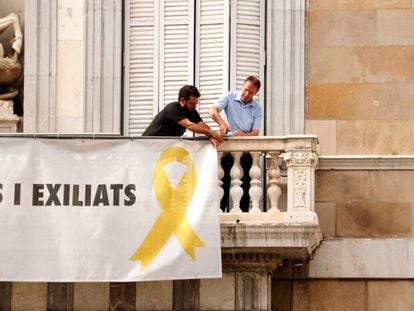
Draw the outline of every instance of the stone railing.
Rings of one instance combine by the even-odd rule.
[[[258,220],[275,223],[288,223],[295,222],[317,223],[318,219],[314,207],[315,169],[318,157],[316,151],[318,141],[316,136],[304,135],[306,136],[254,137],[233,137],[226,140],[218,149],[219,175],[219,197],[223,197],[222,180],[224,173],[219,161],[224,155],[229,153],[233,156],[234,162],[230,172],[231,178],[229,195],[232,203],[228,213],[221,213],[222,221],[254,221]],[[243,174],[249,174],[251,179],[249,192],[250,198],[250,209],[248,213],[242,213],[239,206],[240,199],[243,193],[241,186]],[[240,164],[240,159],[243,153],[248,153],[252,156],[253,164],[249,172],[244,172]],[[279,207],[282,190],[287,187],[287,196],[286,209],[282,211]],[[287,173],[287,178],[281,175],[281,166]]]

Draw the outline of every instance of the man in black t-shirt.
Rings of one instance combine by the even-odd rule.
[[[203,134],[209,137],[212,144],[216,146],[222,142],[223,142],[223,135],[218,131],[212,130],[201,118],[199,114],[195,109],[199,99],[200,94],[196,87],[191,85],[184,85],[179,91],[178,102],[173,102],[164,107],[164,109],[158,113],[145,131],[141,136],[182,136],[186,129],[196,133]]]

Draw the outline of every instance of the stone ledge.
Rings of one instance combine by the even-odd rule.
[[[322,241],[322,236],[320,228],[318,224],[280,224],[258,223],[241,224],[221,223],[221,234],[223,261],[236,261],[240,263],[244,262],[255,261],[259,264],[264,260],[259,259],[268,256],[274,259],[276,264],[280,264],[281,260],[290,259],[301,262],[305,262],[312,258],[313,253]]]
[[[317,170],[414,170],[414,155],[365,155],[367,156],[359,155],[350,155],[348,156],[319,156],[318,161]]]

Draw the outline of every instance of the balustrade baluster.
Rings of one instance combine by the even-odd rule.
[[[241,152],[231,152],[232,157],[233,155],[234,162],[230,172],[231,179],[230,188],[230,195],[232,203],[230,210],[231,213],[241,213],[240,205],[240,201],[243,194],[243,190],[241,187],[242,182],[241,178],[243,175],[243,170],[240,163],[240,159],[243,153]]]
[[[260,200],[262,197],[262,193],[263,193],[261,185],[262,184],[261,180],[262,172],[260,167],[259,164],[260,157],[262,153],[260,152],[250,152],[253,161],[252,166],[249,172],[250,178],[251,178],[250,185],[249,194],[251,199],[252,205],[250,212],[261,212],[259,205]]]
[[[220,212],[223,212],[220,207],[220,203],[223,197],[224,193],[224,189],[222,188],[223,182],[222,180],[224,176],[224,171],[221,164],[221,159],[223,156],[223,152],[218,152],[218,199],[219,205],[218,203],[218,208]]]
[[[270,167],[268,171],[268,177],[269,177],[267,194],[269,199],[270,203],[269,213],[279,213],[280,211],[278,207],[279,200],[281,196],[282,192],[279,186],[280,170],[278,163],[278,157],[280,153],[278,152],[269,152],[270,158],[271,156],[270,163]]]

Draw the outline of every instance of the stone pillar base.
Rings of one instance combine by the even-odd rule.
[[[14,102],[11,100],[0,100],[0,133],[13,133],[17,132],[18,124],[21,120],[21,118],[13,113],[13,106]]]
[[[0,133],[16,133],[17,131],[18,125],[21,120],[22,119],[18,116],[14,114],[10,115],[0,115]]]

